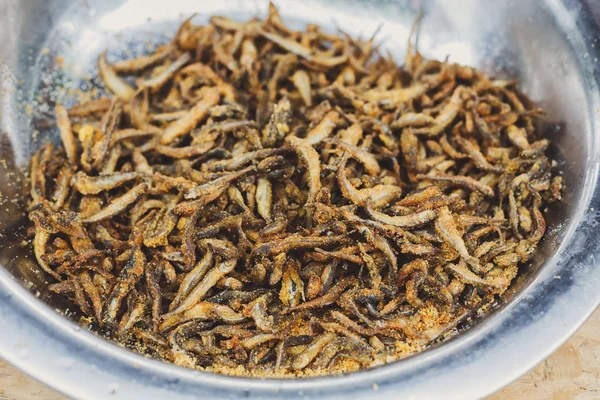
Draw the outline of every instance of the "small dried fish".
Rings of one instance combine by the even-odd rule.
[[[188,113],[168,125],[163,132],[160,138],[160,143],[164,145],[170,144],[190,131],[207,116],[209,109],[214,106],[217,105],[220,99],[220,90],[213,88],[206,92],[202,98],[190,109]]]
[[[464,265],[462,266],[454,264],[448,263],[445,267],[454,274],[457,278],[461,280],[465,283],[484,287],[488,286],[496,288],[501,288],[507,286],[509,282],[504,278],[500,277],[491,278],[490,280],[483,279],[467,269]]]
[[[82,220],[85,223],[93,223],[109,219],[122,212],[130,205],[137,200],[140,196],[144,194],[148,188],[147,183],[141,183],[133,188],[123,195],[113,200],[113,202],[106,207],[95,214]]]
[[[459,86],[454,89],[454,92],[448,102],[440,111],[438,115],[435,119],[435,124],[431,127],[411,129],[414,134],[423,134],[429,136],[435,136],[440,134],[457,116],[464,101],[462,96],[465,90],[463,86]]]
[[[239,323],[244,321],[245,317],[241,314],[237,313],[228,306],[206,302],[199,302],[184,311],[175,313],[168,316],[163,316],[163,321],[160,326],[159,330],[163,332],[172,328],[177,325],[193,320],[220,320],[227,323]]]
[[[314,202],[321,187],[320,174],[320,161],[319,154],[314,149],[310,143],[296,137],[291,136],[286,139],[290,145],[296,152],[304,164],[307,170],[309,191],[307,202],[309,204]]]
[[[106,60],[106,50],[98,57],[98,69],[100,77],[109,90],[124,101],[129,101],[135,94],[135,90],[121,78],[117,74],[115,70]]]
[[[336,145],[345,151],[351,156],[361,163],[364,167],[367,173],[372,176],[377,176],[381,173],[381,169],[378,162],[375,158],[372,153],[347,143],[341,140],[332,139],[330,140],[326,140],[326,143],[330,143]]]
[[[269,242],[263,243],[254,248],[253,253],[256,255],[270,255],[288,252],[288,251],[306,248],[312,248],[329,246],[335,244],[347,242],[347,238],[343,235],[333,236],[325,236],[321,237],[315,236],[304,236],[297,234],[293,234],[282,239]]]
[[[54,211],[61,209],[64,205],[66,200],[70,193],[71,180],[73,176],[73,172],[71,168],[65,165],[60,171],[56,180],[56,185],[54,193],[52,197],[54,201],[52,207]]]
[[[134,286],[141,278],[144,273],[146,259],[144,253],[138,248],[133,248],[127,262],[120,274],[117,281],[108,298],[106,303],[107,305],[104,316],[104,322],[108,324],[114,323],[122,301],[128,294]]]
[[[331,342],[335,338],[335,334],[331,333],[325,333],[312,344],[302,353],[296,356],[293,361],[292,366],[295,370],[300,370],[306,367],[310,362],[314,360],[321,350]]]
[[[216,284],[216,282],[234,269],[236,265],[236,259],[231,259],[223,262],[208,272],[203,278],[181,303],[178,307],[171,311],[168,315],[179,313],[184,311],[191,307],[206,296],[207,292]]]
[[[364,93],[364,97],[366,100],[371,102],[388,103],[398,106],[400,106],[410,101],[423,95],[428,88],[424,85],[419,83],[406,88],[401,88],[389,90],[372,89]]]
[[[479,267],[479,261],[470,255],[458,230],[456,224],[452,215],[447,206],[445,206],[438,209],[438,217],[435,225],[436,231],[443,241],[458,252],[464,260],[476,267]]]
[[[265,178],[259,178],[257,183],[256,190],[256,198],[257,210],[260,215],[267,221],[271,221],[272,190],[272,186],[269,180]]]
[[[174,214],[173,210],[175,206],[175,203],[170,203],[169,205],[160,210],[148,224],[144,236],[143,242],[145,246],[150,248],[168,245],[168,236],[176,226],[179,218]]]
[[[213,262],[213,252],[209,249],[204,256],[192,270],[186,275],[178,289],[176,296],[171,303],[170,308],[170,312],[182,302],[182,301],[204,276]]]
[[[565,181],[546,154],[550,143],[538,129],[541,110],[516,89],[514,81],[493,80],[470,67],[423,58],[414,45],[418,20],[410,33],[405,65],[399,66],[379,49],[374,36],[360,40],[341,31],[334,35],[313,24],[299,31],[288,28],[272,3],[266,18],[242,22],[214,15],[203,26],[186,19],[171,42],[143,56],[108,64],[105,51],[98,59],[99,74],[110,96],[65,109],[58,104],[54,113],[63,146],[45,145],[32,156],[29,170],[28,239],[49,291],[69,300],[87,326],[136,351],[186,367],[251,376],[280,375],[307,376],[374,367],[424,349],[501,295],[535,252],[548,227],[543,213],[562,197]]]
[[[73,107],[68,110],[68,115],[71,117],[83,117],[95,114],[106,112],[110,106],[112,100],[108,98],[100,98],[100,99],[77,105]]]
[[[312,106],[312,99],[311,84],[309,75],[306,71],[298,69],[294,74],[291,79],[294,84],[298,90],[306,106],[308,107]]]
[[[80,171],[72,178],[71,183],[81,194],[88,195],[95,194],[114,189],[126,183],[141,176],[138,172],[130,172],[96,176],[90,176],[81,171]]]
[[[335,111],[329,111],[323,118],[311,131],[309,131],[304,140],[309,144],[313,146],[319,143],[330,136],[339,121],[339,114]]]
[[[77,146],[67,111],[62,105],[56,105],[55,111],[56,115],[56,122],[59,129],[60,135],[62,142],[64,148],[67,155],[67,158],[71,164],[75,165],[77,162]]]
[[[369,199],[366,203],[365,209],[370,217],[375,220],[386,224],[404,228],[409,228],[421,226],[433,220],[437,217],[437,212],[434,210],[425,210],[412,214],[400,216],[391,216],[375,210],[371,206],[371,200]]]
[[[36,259],[41,268],[55,278],[55,279],[60,281],[61,279],[60,275],[55,272],[47,263],[42,256],[44,255],[46,248],[47,243],[50,237],[50,232],[42,228],[37,228],[33,242],[34,251]]]
[[[485,195],[489,197],[494,197],[494,190],[487,185],[467,176],[441,176],[421,175],[417,175],[414,177],[418,180],[429,180],[434,181],[447,182],[451,184],[480,192]]]
[[[91,156],[93,163],[93,167],[101,165],[109,151],[112,143],[112,136],[116,128],[120,121],[122,113],[122,102],[117,99],[114,100],[101,121],[101,126],[100,126],[102,134],[101,138],[91,147]]]
[[[465,152],[473,161],[478,168],[486,171],[501,172],[503,168],[491,165],[477,147],[470,141],[461,137],[456,137],[455,139]]]
[[[401,195],[402,190],[399,186],[393,185],[377,185],[371,188],[357,190],[349,181],[345,173],[347,160],[347,155],[342,156],[342,162],[338,168],[337,179],[342,195],[357,205],[364,206],[369,199],[375,208],[383,207]]]
[[[191,199],[202,198],[203,202],[206,204],[212,201],[222,194],[232,182],[246,175],[256,172],[256,167],[251,166],[242,170],[228,174],[220,178],[218,178],[210,182],[197,186],[186,191],[184,195],[184,199]]]
[[[161,46],[152,54],[147,56],[142,56],[132,59],[119,61],[113,64],[113,68],[120,73],[127,73],[129,74],[139,72],[161,61],[170,55],[173,51],[173,47],[169,45]]]
[[[291,53],[307,59],[311,57],[311,52],[310,48],[306,47],[299,43],[293,40],[285,38],[276,34],[271,33],[260,30],[260,34],[267,39],[275,43],[287,51]]]
[[[305,298],[304,287],[304,283],[299,275],[296,263],[293,262],[288,265],[283,274],[281,282],[280,299],[285,306],[293,307],[299,304]]]
[[[170,80],[173,75],[187,63],[192,59],[189,53],[183,53],[179,58],[167,66],[161,73],[156,76],[146,80],[143,80],[140,84],[140,88],[148,88],[155,91],[159,90],[163,86]]]

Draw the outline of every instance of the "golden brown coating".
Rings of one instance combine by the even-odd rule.
[[[29,218],[35,226],[32,246],[38,263],[51,277],[50,290],[71,300],[96,330],[136,350],[182,365],[236,375],[306,376],[368,368],[406,356],[455,331],[461,322],[485,310],[511,284],[519,265],[528,262],[547,229],[542,211],[549,202],[560,200],[563,183],[545,154],[549,144],[535,127],[540,111],[510,82],[494,80],[472,68],[424,58],[410,46],[403,68],[380,56],[373,41],[327,34],[314,24],[299,32],[287,28],[272,5],[267,18],[243,23],[216,16],[204,27],[185,21],[172,41],[149,55],[109,65],[103,52],[98,61],[99,76],[113,96],[66,108],[57,105],[56,118],[64,147],[44,146],[31,160]]]

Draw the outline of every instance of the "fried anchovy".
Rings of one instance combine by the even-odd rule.
[[[188,17],[168,43],[146,53],[108,63],[106,50],[98,58],[97,69],[107,94],[97,99],[95,89],[83,94],[87,101],[68,109],[57,103],[53,130],[61,136],[58,146],[48,142],[31,156],[25,205],[30,225],[21,231],[39,267],[33,274],[27,263],[21,269],[42,293],[48,288],[87,327],[137,352],[186,367],[246,376],[309,376],[372,368],[417,352],[461,329],[463,320],[478,317],[505,292],[537,250],[548,228],[545,214],[556,212],[567,183],[548,154],[551,142],[540,129],[543,111],[518,90],[516,81],[496,80],[468,66],[424,58],[415,47],[420,17],[409,32],[405,63],[399,66],[381,47],[376,34],[362,39],[309,24],[305,29],[289,29],[272,3],[265,18],[242,21],[215,15],[200,22]]]
[[[98,68],[99,74],[104,83],[108,88],[112,92],[122,100],[127,101],[131,99],[135,95],[135,90],[121,78],[117,74],[114,68],[106,62],[106,52],[103,52],[98,59]]]
[[[207,116],[209,109],[217,104],[220,99],[220,91],[216,88],[207,92],[202,99],[197,102],[189,111],[189,112],[168,125],[163,132],[160,138],[160,143],[164,145],[170,144],[182,136],[186,134],[191,130]]]

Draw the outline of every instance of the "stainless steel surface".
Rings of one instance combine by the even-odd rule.
[[[0,104],[0,190],[8,201],[0,201],[0,229],[4,232],[0,260],[5,268],[0,267],[0,356],[47,384],[74,398],[241,398],[366,398],[372,395],[409,398],[479,398],[502,387],[546,357],[573,333],[600,303],[600,271],[595,258],[599,250],[600,190],[598,186],[600,100],[598,90],[600,32],[585,2],[572,0],[506,1],[487,0],[447,1],[424,1],[425,15],[418,46],[426,56],[442,58],[449,54],[451,60],[480,67],[492,74],[521,79],[523,90],[548,111],[545,128],[554,142],[554,155],[569,187],[563,203],[548,210],[549,232],[533,264],[521,268],[523,274],[497,310],[460,335],[421,354],[379,368],[336,377],[289,380],[233,378],[183,369],[139,356],[82,330],[31,294],[48,297],[31,286],[25,289],[19,278],[24,274],[35,283],[41,279],[22,266],[31,264],[16,244],[19,236],[12,229],[20,223],[19,207],[12,201],[18,198],[18,185],[14,184],[17,167],[25,165],[32,150],[49,137],[56,138],[56,133],[41,130],[57,98],[67,102],[72,96],[71,88],[90,86],[84,78],[93,71],[95,57],[105,48],[139,51],[145,46],[131,46],[132,40],[144,43],[164,40],[184,17],[196,11],[199,22],[216,13],[243,19],[266,11],[266,1],[126,0],[122,1],[0,0]],[[419,1],[295,0],[277,2],[284,17],[297,26],[312,21],[334,30],[336,24],[349,32],[371,34],[381,22],[383,45],[401,60],[409,28],[418,10]],[[51,73],[61,56],[63,69]]]

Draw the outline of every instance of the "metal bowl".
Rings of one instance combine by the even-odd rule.
[[[444,58],[478,67],[493,75],[520,79],[523,89],[548,112],[544,128],[554,144],[553,156],[567,183],[565,201],[546,211],[549,231],[533,262],[521,268],[519,278],[501,300],[497,309],[452,339],[406,359],[377,368],[345,375],[305,379],[242,379],[189,370],[139,356],[80,328],[53,309],[61,305],[43,290],[43,279],[21,245],[23,213],[18,203],[23,193],[16,180],[34,148],[46,140],[56,140],[56,131],[49,129],[54,100],[72,101],[72,90],[93,87],[96,81],[87,79],[94,69],[96,56],[105,48],[140,53],[148,42],[164,42],[184,17],[196,12],[198,22],[216,13],[244,19],[267,11],[266,1],[120,0],[0,0],[0,95],[1,99],[0,120],[0,230],[3,234],[0,259],[0,356],[48,385],[74,398],[227,398],[364,398],[372,396],[415,398],[478,398],[493,392],[533,367],[566,340],[600,304],[600,271],[594,259],[600,247],[596,226],[600,218],[600,190],[597,183],[600,158],[598,122],[600,113],[598,53],[600,32],[592,10],[584,0],[496,1],[490,0],[436,1],[296,0],[277,2],[284,19],[297,27],[311,21],[334,31],[337,25],[350,33],[370,35],[382,22],[381,45],[402,60],[410,27],[420,7],[425,11],[418,47],[428,57]]]

